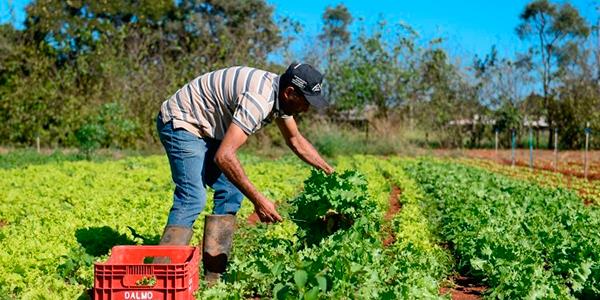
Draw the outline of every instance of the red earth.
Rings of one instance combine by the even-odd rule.
[[[401,194],[400,188],[396,186],[393,186],[389,198],[389,206],[387,211],[384,217],[384,220],[391,221],[395,214],[399,212],[401,208],[401,203],[399,202],[399,198]],[[388,231],[386,237],[383,241],[384,248],[395,242],[395,237],[391,229],[384,227],[384,231]]]
[[[584,151],[559,151],[556,156],[557,166],[555,169],[555,158],[554,151],[550,150],[543,150],[535,149],[533,152],[533,168],[559,172],[563,174],[584,178],[585,177],[584,166]],[[498,150],[498,153],[493,149],[465,149],[461,150],[439,149],[433,151],[434,154],[442,156],[460,157],[486,159],[495,161],[499,163],[510,165],[512,164],[512,150]],[[600,151],[588,151],[588,180],[600,180]],[[515,149],[515,165],[528,167],[530,163],[530,149]]]
[[[470,300],[481,299],[483,293],[487,288],[469,277],[463,276],[457,276],[451,279],[455,285],[451,288],[440,288],[440,294],[443,295],[450,293],[452,300]]]

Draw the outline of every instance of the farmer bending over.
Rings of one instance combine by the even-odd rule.
[[[168,157],[175,188],[172,205],[160,245],[188,245],[192,235],[192,225],[206,205],[206,185],[215,190],[213,214],[206,217],[205,221],[203,245],[203,261],[207,280],[215,282],[225,270],[235,223],[235,215],[239,209],[244,195],[253,203],[255,211],[262,222],[270,223],[282,220],[273,203],[258,191],[246,175],[236,155],[237,151],[247,140],[248,136],[275,120],[287,144],[296,155],[309,164],[328,173],[333,173],[333,169],[300,133],[292,115],[307,111],[310,105],[320,109],[328,104],[321,94],[322,75],[309,64],[294,63],[281,75],[249,67],[231,67],[204,74],[185,85],[167,100],[163,102],[157,120],[157,130]],[[165,263],[164,259],[155,259],[154,263]]]

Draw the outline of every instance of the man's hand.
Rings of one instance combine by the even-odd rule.
[[[272,223],[279,222],[283,220],[276,210],[274,203],[266,199],[262,200],[256,202],[254,206],[255,206],[255,210],[261,222],[268,223]]]
[[[236,124],[232,123],[227,131],[223,140],[215,155],[215,162],[220,169],[235,186],[254,204],[256,213],[262,222],[271,223],[282,221],[281,217],[277,212],[273,203],[260,193],[247,177],[236,155],[238,149],[247,139],[246,133]]]

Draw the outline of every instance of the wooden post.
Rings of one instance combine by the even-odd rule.
[[[584,176],[587,181],[588,178],[588,154],[589,142],[589,138],[591,131],[590,125],[589,122],[587,122],[585,130],[585,143],[584,162]]]
[[[497,160],[498,158],[498,129],[496,129],[495,132],[495,154]]]
[[[532,171],[533,167],[533,133],[531,125],[529,127],[529,137],[530,159],[529,166]]]
[[[516,133],[514,128],[512,129],[511,130],[511,136],[512,140],[511,145],[512,150],[511,157],[511,166],[514,167],[515,165],[515,156],[516,138]]]
[[[557,134],[558,130],[557,128],[554,128],[554,171],[557,171],[558,169],[558,132]]]
[[[39,154],[41,152],[40,149],[40,139],[39,132],[36,136],[36,145],[37,153]]]

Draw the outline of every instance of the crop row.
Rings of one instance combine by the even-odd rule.
[[[405,169],[419,184],[431,203],[437,206],[436,213],[428,218],[439,226],[441,235],[450,245],[458,261],[458,271],[473,276],[489,286],[488,297],[502,299],[535,299],[598,298],[600,293],[600,236],[597,229],[600,224],[600,213],[596,206],[585,207],[578,196],[569,190],[544,188],[527,182],[515,180],[479,169],[448,162],[422,160],[405,164]]]
[[[361,156],[337,158],[335,176],[314,172],[294,158],[267,161],[251,157],[242,158],[249,176],[268,197],[276,201],[285,221],[276,225],[246,224],[245,220],[252,211],[250,202],[245,200],[238,216],[238,226],[230,266],[224,282],[210,288],[203,286],[197,297],[201,299],[236,299],[254,297],[284,299],[428,299],[441,297],[438,291],[454,268],[479,280],[490,287],[489,296],[496,298],[598,298],[600,282],[600,236],[597,231],[600,220],[597,206],[584,207],[580,198],[569,190],[543,188],[530,182],[544,183],[540,174],[515,180],[481,169],[486,167],[495,172],[507,171],[480,164],[477,168],[464,166],[474,161],[447,162]],[[92,162],[52,162],[42,165],[0,170],[0,198],[0,231],[0,293],[8,298],[44,298],[71,299],[86,295],[86,290],[92,287],[92,263],[106,259],[112,244],[157,244],[171,201],[172,185],[165,157],[132,157],[120,161]],[[389,198],[393,187],[399,189],[401,210],[388,220],[383,217],[389,209]],[[202,228],[202,215],[195,225],[194,244],[200,244]],[[390,245],[382,243],[389,233],[395,237]],[[509,168],[509,175],[528,173]],[[444,248],[441,244],[450,245],[452,253]]]
[[[285,158],[277,161],[267,161],[249,157],[243,158],[248,175],[267,196],[277,202],[286,221],[276,225],[248,225],[244,220],[253,211],[250,203],[245,200],[238,216],[239,229],[236,235],[230,267],[225,281],[211,288],[203,287],[197,297],[202,299],[225,298],[236,299],[255,296],[266,298],[359,298],[363,299],[400,298],[433,298],[438,296],[438,285],[449,269],[449,257],[437,245],[423,217],[416,188],[399,168],[398,163],[367,156],[339,158],[335,177],[311,171],[296,159]],[[163,157],[131,157],[119,161],[93,162],[72,162],[58,161],[40,165],[0,170],[0,198],[7,200],[0,203],[0,293],[8,298],[40,298],[71,299],[85,296],[92,285],[92,262],[106,260],[113,244],[157,244],[171,201],[172,189],[167,160]],[[404,208],[391,222],[383,221],[392,184],[404,190],[401,199]],[[382,244],[384,227],[391,228],[397,241],[388,247]],[[200,244],[203,221],[201,215],[191,243]]]
[[[430,299],[438,297],[440,288],[445,283],[446,279],[453,268],[454,261],[449,251],[441,247],[440,237],[433,233],[435,229],[426,217],[433,207],[427,203],[423,194],[416,182],[408,176],[401,167],[406,160],[391,158],[387,160],[377,160],[376,162],[381,172],[390,182],[401,190],[400,199],[401,211],[393,217],[391,226],[396,239],[389,249],[395,255],[389,263],[394,265],[400,274],[394,284],[407,287],[405,292],[400,295],[402,299]]]
[[[428,207],[418,186],[401,168],[403,161],[395,158],[383,159],[377,157],[360,155],[352,157],[351,167],[364,172],[373,183],[378,182],[379,186],[385,187],[385,193],[380,189],[374,189],[374,197],[380,197],[379,202],[389,204],[387,199],[393,186],[400,190],[399,203],[401,207],[388,224],[382,226],[389,226],[394,236],[394,242],[385,249],[388,259],[384,270],[388,276],[384,283],[395,288],[394,299],[432,299],[440,297],[439,288],[444,282],[452,268],[453,261],[449,252],[439,246],[439,239],[434,233],[425,215],[429,212],[424,210]],[[389,209],[386,204],[385,209]]]
[[[303,192],[290,201],[289,205],[280,205],[280,211],[290,216],[284,222],[274,225],[243,226],[239,232],[227,279],[224,283],[200,293],[200,298],[231,298],[256,296],[280,299],[371,299],[434,298],[439,297],[439,284],[447,275],[450,265],[449,254],[437,246],[417,203],[419,198],[415,185],[408,180],[397,164],[369,156],[339,157],[337,167],[338,175],[328,176],[314,171],[306,181]],[[383,221],[383,212],[388,209],[388,199],[392,184],[401,185],[407,196],[402,196],[402,203],[408,208],[396,215],[391,225]],[[397,241],[388,247],[383,246],[382,228],[386,226],[392,226]],[[348,169],[360,171],[364,176]],[[342,218],[329,218],[336,214]]]
[[[557,187],[575,190],[586,203],[594,203],[600,206],[600,180],[589,181],[582,178],[570,175],[565,175],[561,173],[537,169],[533,170],[526,167],[503,165],[489,160],[477,159],[457,159],[453,161],[466,165],[477,167],[518,179],[531,182],[548,187]]]
[[[85,295],[93,283],[93,261],[105,261],[112,245],[157,244],[171,203],[173,187],[166,156],[148,157],[132,157],[117,161],[95,162],[80,161],[76,162],[60,161],[0,170],[0,265],[0,298],[19,299],[35,298],[52,299],[74,299]],[[288,199],[297,194],[301,188],[302,181],[309,173],[309,169],[296,160],[273,162],[244,157],[247,172],[259,183],[259,187],[273,199]],[[191,242],[198,245],[202,238],[203,214],[194,226],[195,234]],[[253,207],[245,200],[240,215],[247,216]],[[212,201],[208,201],[204,214],[210,211]]]

